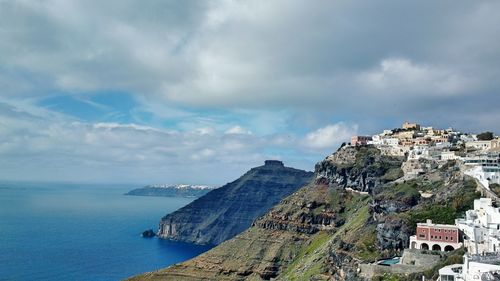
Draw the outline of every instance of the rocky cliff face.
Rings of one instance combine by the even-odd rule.
[[[397,254],[408,244],[409,235],[414,234],[415,223],[429,218],[438,223],[448,223],[471,205],[473,199],[477,197],[475,184],[459,173],[453,165],[446,165],[409,181],[397,180],[401,173],[399,159],[381,157],[378,151],[371,147],[345,147],[316,165],[316,180],[286,198],[253,223],[252,227],[234,238],[191,260],[168,268],[136,277],[131,280],[360,280],[364,280],[360,272],[360,265]],[[421,280],[421,275],[415,274],[415,280]]]
[[[218,244],[233,237],[248,228],[256,218],[262,215],[283,198],[291,194],[308,183],[313,179],[313,173],[286,167],[279,161],[267,160],[263,166],[253,168],[237,180],[210,192],[177,211],[162,218],[159,226],[158,235],[162,238],[201,244]]]
[[[355,147],[349,146],[341,149],[316,165],[315,169],[317,181],[332,186],[337,186],[343,188],[351,188],[358,191],[371,193],[373,190],[385,183],[398,178],[398,174],[402,174],[401,167],[403,159],[395,157],[381,155],[379,150],[374,147],[369,146]]]

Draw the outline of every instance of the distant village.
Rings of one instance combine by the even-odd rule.
[[[406,179],[425,173],[442,165],[451,160],[456,160],[464,174],[473,177],[480,187],[487,193],[489,198],[482,198],[474,200],[474,208],[467,211],[464,218],[456,219],[454,225],[437,224],[429,220],[417,224],[415,235],[410,237],[410,250],[394,263],[389,262],[394,268],[392,272],[404,271],[405,266],[415,266],[415,260],[408,261],[411,250],[430,251],[452,251],[459,248],[464,247],[467,251],[463,259],[463,264],[455,264],[442,267],[439,271],[439,281],[500,280],[500,209],[495,204],[498,199],[496,194],[500,188],[500,139],[491,132],[485,132],[477,135],[459,132],[451,128],[443,130],[430,127],[424,127],[416,123],[405,122],[400,129],[385,130],[381,133],[371,136],[352,136],[350,146],[375,145],[384,155],[405,157],[405,161],[402,167]]]
[[[406,163],[402,166],[404,173],[408,176],[421,174],[436,167],[441,163],[451,160],[457,160],[463,164],[465,170],[464,173],[471,176],[479,181],[484,187],[489,188],[491,184],[500,184],[500,138],[491,132],[485,132],[477,135],[459,132],[451,128],[445,129],[438,129],[431,127],[424,127],[416,123],[405,122],[402,127],[390,130],[384,130],[382,133],[371,136],[352,136],[350,144],[354,146],[367,145],[371,144],[378,148],[383,155],[406,157]]]

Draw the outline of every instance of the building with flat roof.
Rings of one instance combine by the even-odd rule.
[[[464,246],[470,254],[481,254],[500,251],[500,209],[493,206],[491,198],[482,198],[474,200],[474,209],[466,211],[466,216],[462,219],[457,219],[455,224],[462,231],[464,240]]]
[[[372,141],[372,137],[370,136],[352,136],[351,139],[351,145],[354,146],[367,145],[369,141]]]
[[[459,241],[460,237],[460,232],[458,227],[454,225],[438,224],[434,224],[431,220],[427,220],[426,223],[418,223],[416,230],[416,235],[410,237],[410,248],[413,249],[432,250],[437,251],[452,251],[461,247],[462,247],[462,243]]]

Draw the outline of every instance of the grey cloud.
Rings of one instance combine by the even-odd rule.
[[[326,1],[312,5],[306,1],[276,1],[17,1],[0,1],[0,83],[2,96],[36,96],[53,94],[55,90],[73,93],[104,90],[121,90],[135,94],[143,100],[160,98],[171,107],[179,105],[231,110],[238,107],[252,110],[271,109],[287,109],[295,112],[293,119],[316,114],[326,119],[339,115],[360,124],[360,131],[381,128],[375,120],[401,120],[413,118],[438,126],[455,125],[459,119],[464,129],[482,129],[488,126],[500,131],[499,123],[487,121],[498,116],[495,112],[499,104],[500,48],[500,3],[496,1],[431,1],[405,2],[392,0],[382,1]]]

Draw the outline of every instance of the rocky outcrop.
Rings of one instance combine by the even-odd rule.
[[[216,245],[235,236],[249,227],[256,218],[262,215],[284,198],[308,183],[313,179],[313,173],[287,167],[280,161],[272,160],[267,160],[263,166],[253,168],[237,180],[212,191],[175,212],[162,218],[159,227],[158,236],[162,238],[201,244],[211,244]]]
[[[150,229],[148,230],[147,230],[142,233],[142,237],[147,238],[151,238],[156,236],[155,232],[151,229]]]
[[[359,147],[347,146],[340,149],[335,153],[315,165],[316,181],[319,183],[324,183],[333,186],[338,186],[342,188],[350,188],[358,191],[371,193],[372,191],[388,181],[383,176],[387,174],[391,169],[400,169],[403,159],[401,158],[382,155],[379,150],[372,146],[365,146]]]
[[[400,218],[388,218],[382,223],[378,224],[376,229],[377,233],[377,246],[384,251],[401,251],[408,247],[409,239],[411,235],[414,231],[407,225],[405,221]]]

